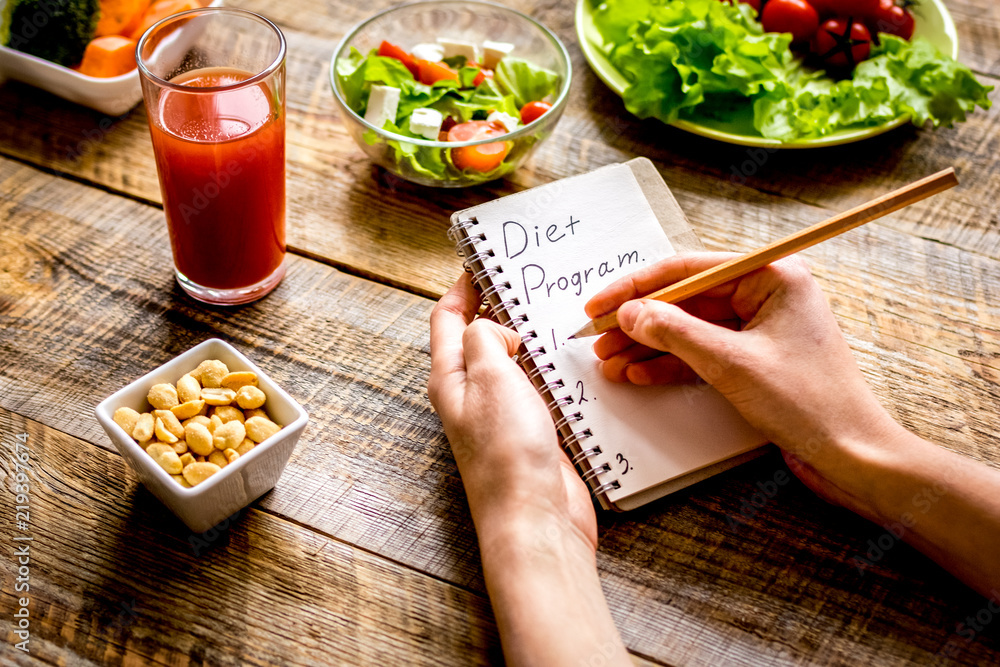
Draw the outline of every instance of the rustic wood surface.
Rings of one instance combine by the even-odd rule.
[[[277,291],[257,304],[223,311],[194,303],[175,284],[144,112],[113,120],[14,82],[0,90],[0,282],[0,443],[26,430],[39,480],[33,488],[32,656],[12,651],[13,565],[5,558],[0,608],[0,661],[22,664],[469,664],[501,661],[460,479],[425,390],[428,367],[427,318],[434,301],[461,269],[444,231],[451,210],[641,154],[653,158],[704,241],[710,248],[750,249],[945,166],[957,166],[962,186],[806,253],[871,385],[897,418],[922,435],[991,465],[999,465],[1000,341],[1000,106],[938,133],[903,129],[861,144],[818,151],[760,154],[695,138],[652,121],[635,121],[591,73],[575,45],[571,3],[509,2],[555,28],[571,50],[575,71],[572,99],[555,135],[508,181],[463,192],[442,192],[405,184],[370,166],[342,127],[329,93],[327,64],[335,43],[350,25],[389,3],[251,1],[242,5],[273,17],[289,39],[289,274]],[[823,503],[794,481],[756,510],[747,503],[784,464],[770,455],[635,512],[601,516],[599,566],[612,613],[637,663],[674,665],[767,664],[994,664],[1000,661],[1000,632],[994,623],[970,640],[957,626],[986,604],[905,544],[895,545],[863,572],[853,565],[885,531]],[[213,335],[228,340],[258,362],[306,408],[312,418],[279,484],[200,550],[184,526],[137,483],[92,416],[100,399],[194,344]],[[1000,12],[992,0],[947,0],[963,40],[961,57],[989,83],[1000,81]],[[12,546],[13,502],[0,505],[0,535]],[[5,492],[12,493],[11,465],[6,452],[0,465]]]

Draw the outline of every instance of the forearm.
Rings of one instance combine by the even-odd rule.
[[[501,637],[506,661],[512,665],[579,665],[583,664],[630,665],[630,661],[612,620],[598,578],[593,552],[577,540],[570,527],[548,522],[530,522],[479,535],[485,579]]]
[[[880,444],[863,464],[864,472],[858,475],[859,487],[852,494],[861,500],[852,509],[882,526],[895,538],[910,543],[978,592],[990,596],[1000,591],[1000,472],[936,445],[901,429],[890,441]],[[868,561],[859,559],[861,567]]]

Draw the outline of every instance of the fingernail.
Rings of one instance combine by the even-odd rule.
[[[618,322],[621,329],[626,333],[630,333],[633,329],[640,312],[644,305],[643,301],[631,301],[623,305],[618,312]]]

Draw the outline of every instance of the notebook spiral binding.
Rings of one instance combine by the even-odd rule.
[[[591,465],[589,460],[603,453],[599,445],[584,447],[583,442],[594,436],[590,428],[575,426],[586,420],[582,411],[568,412],[567,408],[575,403],[571,395],[556,396],[553,392],[566,387],[562,379],[545,377],[556,370],[555,365],[542,359],[548,353],[543,345],[528,347],[529,343],[538,339],[538,333],[532,330],[521,334],[521,349],[513,359],[521,366],[546,403],[570,460],[595,497],[621,487],[619,481],[602,478],[613,470],[609,464]],[[474,229],[479,223],[475,217],[455,222],[448,231],[448,236],[455,244],[458,255],[464,258],[463,266],[481,292],[483,301],[488,304],[499,321],[514,330],[530,321],[526,314],[511,312],[521,304],[517,298],[504,298],[504,293],[512,289],[510,281],[494,279],[504,273],[500,264],[486,265],[496,255],[491,248],[481,246],[487,239],[485,233],[477,233]]]

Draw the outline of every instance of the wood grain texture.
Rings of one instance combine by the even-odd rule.
[[[92,407],[103,397],[205,337],[220,336],[246,352],[306,407],[311,421],[277,488],[255,504],[267,522],[289,523],[470,592],[483,592],[475,539],[454,463],[426,397],[428,300],[340,273],[314,261],[293,257],[285,283],[265,301],[238,309],[210,310],[189,300],[173,285],[166,234],[156,209],[0,159],[0,217],[7,221],[0,263],[0,406],[103,448],[111,448],[92,416]],[[628,647],[644,659],[666,664],[931,664],[949,643],[955,647],[953,665],[996,662],[1000,642],[991,630],[966,643],[955,627],[986,604],[907,546],[897,543],[861,571],[853,564],[884,531],[822,503],[795,481],[783,485],[757,509],[755,494],[785,466],[773,455],[630,514],[602,516],[599,560],[605,592]],[[996,322],[996,264],[990,259],[874,226],[872,237],[836,239],[811,251],[863,367],[889,408],[920,433],[977,458],[997,462]],[[894,270],[864,274],[874,251],[899,254]],[[941,277],[940,291],[928,290],[911,264]],[[115,486],[87,491],[98,503],[125,493]],[[183,530],[158,507],[165,531]],[[723,237],[739,244],[755,241],[751,227],[744,235]],[[940,311],[933,317],[915,315],[932,304]],[[710,206],[709,195],[690,206]],[[104,606],[118,604],[104,592]]]
[[[492,664],[501,660],[499,644],[487,599],[257,509],[244,510],[219,529],[192,535],[138,481],[119,456],[0,408],[0,435],[6,450],[16,433],[27,433],[33,473],[30,485],[30,530],[15,530],[13,502],[0,505],[0,536],[8,547],[30,544],[30,591],[14,590],[17,568],[12,559],[3,558],[4,581],[0,596],[0,635],[6,640],[0,651],[4,663],[13,658],[11,617],[18,597],[29,597],[31,662],[23,655],[18,663],[119,665],[145,663],[226,665],[407,664],[438,665]],[[4,491],[13,495],[13,468],[8,451],[0,460]],[[14,542],[14,535],[29,535],[32,542]]]
[[[640,121],[626,113],[622,103],[593,75],[575,44],[571,3],[512,3],[545,21],[565,40],[572,54],[575,77],[567,112],[554,134],[510,180],[459,192],[446,192],[407,184],[372,166],[348,136],[332,100],[327,74],[334,44],[354,22],[391,3],[385,0],[360,7],[340,2],[306,2],[281,5],[259,0],[248,6],[276,18],[288,36],[288,241],[296,251],[353,273],[423,295],[440,296],[459,272],[459,263],[444,233],[449,213],[494,197],[641,155],[654,159],[679,198],[710,185],[721,190],[711,217],[690,216],[697,228],[745,223],[748,205],[763,191],[771,195],[771,207],[799,202],[825,210],[809,223],[846,209],[945,167],[956,166],[965,185],[953,196],[894,216],[886,225],[1000,259],[1000,204],[992,194],[1000,190],[1000,105],[988,112],[978,111],[956,128],[931,132],[905,128],[860,144],[817,151],[756,152],[695,137],[652,120]],[[146,201],[159,202],[160,196],[144,112],[138,108],[122,119],[111,119],[13,82],[0,88],[0,152]],[[990,0],[965,0],[950,4],[967,8],[968,19],[959,25],[988,33],[998,10]],[[997,40],[980,39],[981,61],[996,58]]]

